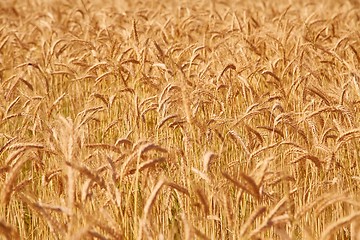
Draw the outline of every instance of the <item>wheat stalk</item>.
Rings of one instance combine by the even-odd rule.
[[[267,208],[265,206],[261,206],[251,213],[251,214],[246,220],[244,224],[241,227],[241,231],[240,229],[239,235],[240,237],[244,237],[247,232],[248,232],[251,225],[252,224],[254,223],[257,218],[265,212]]]
[[[323,232],[322,233],[319,239],[324,240],[330,239],[331,238],[331,234],[335,232],[338,229],[344,226],[349,224],[354,221],[359,221],[360,217],[360,212],[355,212],[348,216],[343,217],[327,226]]]

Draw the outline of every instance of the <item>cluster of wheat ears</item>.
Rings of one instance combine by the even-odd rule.
[[[0,238],[11,239],[307,239],[360,239],[360,30],[360,9],[356,1],[303,1],[297,0],[261,1],[191,1],[166,1],[154,0],[136,1],[36,0],[6,0],[0,2]]]

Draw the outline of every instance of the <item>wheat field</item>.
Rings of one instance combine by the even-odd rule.
[[[360,240],[360,5],[358,1],[322,0],[235,1],[225,0],[136,1],[116,0],[104,2],[97,0],[5,0],[0,2],[0,239],[224,239],[349,239]]]

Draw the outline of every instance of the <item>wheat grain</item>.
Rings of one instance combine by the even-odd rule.
[[[253,196],[257,199],[259,199],[259,192],[254,191],[254,189],[251,185],[250,188],[248,186],[241,183],[233,178],[228,174],[226,172],[222,172],[222,175],[231,182],[237,187],[240,188],[249,194]]]
[[[316,165],[316,167],[320,169],[323,162],[324,161],[321,161],[318,157],[308,154],[303,156],[302,156],[292,161],[291,162],[291,163],[295,163],[308,159]]]
[[[210,151],[209,151],[205,153],[203,157],[203,170],[205,173],[209,171],[210,170],[210,166],[211,162],[218,156],[216,154]]]
[[[163,157],[159,157],[161,158],[158,158],[150,160],[143,162],[140,164],[139,165],[137,169],[133,169],[129,170],[129,173],[128,171],[127,175],[129,174],[133,174],[137,171],[139,171],[139,172],[147,168],[153,167],[154,166],[159,163],[165,162],[166,160],[167,159]]]
[[[209,204],[207,199],[205,195],[201,189],[199,188],[198,187],[195,191],[199,198],[201,203],[202,203],[204,211],[206,216],[208,216],[210,212],[209,208]]]
[[[254,230],[249,234],[249,238],[256,236],[258,234],[267,228],[268,228],[276,224],[275,214],[277,214],[284,205],[288,200],[288,197],[285,197],[281,199],[277,204],[266,217],[262,224],[257,228]],[[285,215],[285,220],[288,221],[288,216]],[[273,221],[274,219],[275,221]]]
[[[138,151],[138,156],[140,157],[147,152],[153,150],[165,153],[169,152],[164,148],[160,147],[160,146],[153,143],[148,143],[140,147],[140,149]]]

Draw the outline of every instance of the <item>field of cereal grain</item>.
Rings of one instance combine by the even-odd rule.
[[[67,239],[280,239],[360,240],[360,3],[356,0],[303,1],[297,0],[259,1],[201,0],[162,0],[115,0],[104,2],[97,0],[5,0],[0,2],[0,239]]]

